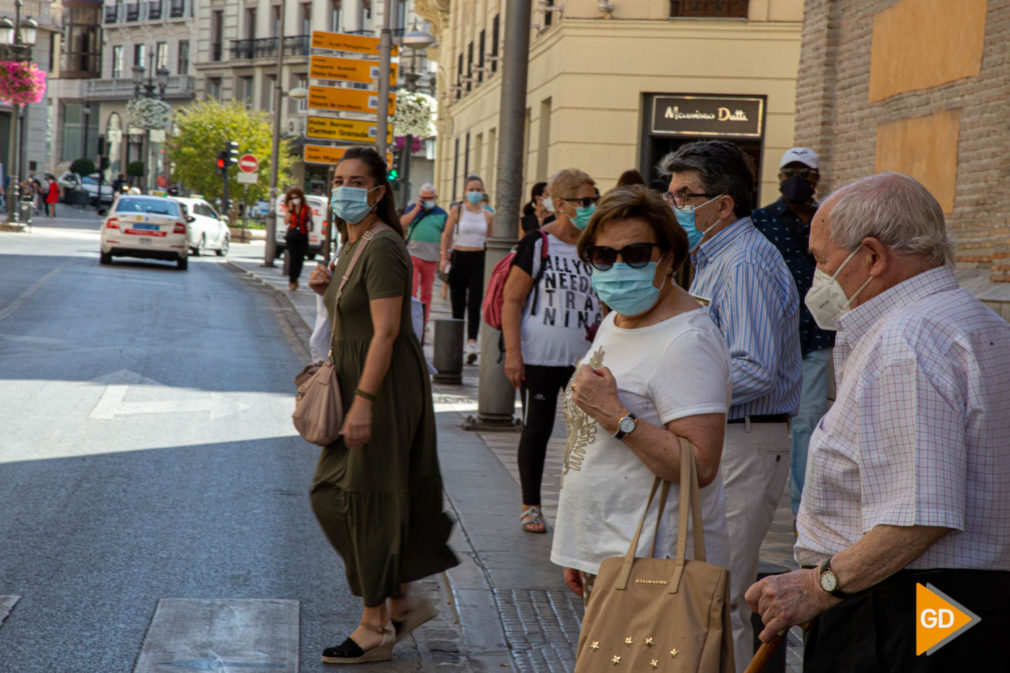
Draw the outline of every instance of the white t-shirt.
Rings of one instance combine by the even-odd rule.
[[[543,275],[528,296],[522,315],[521,332],[523,360],[525,364],[543,366],[572,366],[583,357],[590,345],[587,339],[587,328],[601,321],[600,305],[591,284],[591,267],[579,259],[575,246],[547,233],[547,254]],[[535,279],[541,268],[543,237],[537,232],[531,232],[519,243],[513,263]]]
[[[608,366],[616,379],[621,402],[640,420],[660,427],[678,418],[710,413],[726,413],[731,390],[729,354],[724,338],[703,308],[643,328],[626,329],[615,326],[615,312],[604,318],[595,340],[582,363],[598,368]],[[595,574],[605,558],[625,555],[643,512],[655,476],[623,441],[617,440],[571,401],[570,384],[564,395],[568,437],[551,559],[555,564]],[[711,484],[700,490],[707,562],[728,568],[729,551],[721,470]],[[655,553],[660,558],[674,556],[678,524],[679,484],[672,484]],[[637,557],[649,556],[659,499],[658,494],[642,531]],[[692,539],[688,537],[688,556],[693,558]]]

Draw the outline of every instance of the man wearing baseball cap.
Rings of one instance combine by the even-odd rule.
[[[814,197],[819,177],[819,163],[817,154],[808,148],[794,147],[785,152],[779,164],[780,198],[770,205],[753,211],[752,218],[755,227],[776,246],[782,255],[794,279],[801,299],[799,328],[802,357],[802,389],[799,410],[792,420],[792,451],[789,486],[793,514],[797,514],[804,481],[808,446],[811,434],[827,408],[834,333],[819,329],[802,299],[811,288],[816,261],[808,252],[810,225],[818,205]]]

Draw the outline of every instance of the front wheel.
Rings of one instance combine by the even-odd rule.
[[[177,262],[178,269],[181,271],[186,271],[188,268],[188,257],[180,257]]]
[[[223,240],[220,248],[215,252],[218,256],[222,257],[226,256],[229,250],[230,246],[230,236],[226,235]]]

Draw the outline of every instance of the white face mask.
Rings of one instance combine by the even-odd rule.
[[[542,204],[544,208],[547,212],[554,212],[554,208],[552,199],[549,195],[543,199]]]
[[[294,197],[296,198],[292,198],[291,202],[294,207],[300,207],[301,203],[301,198],[299,197]]]
[[[836,321],[850,310],[850,305],[873,278],[871,275],[849,299],[836,279],[838,275],[849,261],[859,251],[858,247],[846,259],[834,274],[830,275],[818,268],[815,269],[812,285],[804,299],[806,305],[818,326],[823,330],[833,331],[837,330]]]

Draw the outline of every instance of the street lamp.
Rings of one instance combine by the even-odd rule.
[[[0,44],[20,61],[31,61],[31,51],[36,42],[38,24],[34,19],[28,18],[22,21],[21,12],[24,5],[23,0],[15,0],[15,21],[5,17],[0,21]],[[15,111],[18,122],[15,149],[16,174],[11,186],[8,202],[8,221],[20,222],[22,218],[19,210],[21,177],[23,169],[24,127],[25,104],[15,103]]]
[[[416,70],[416,58],[418,52],[431,46],[435,41],[435,37],[428,32],[419,30],[416,19],[411,31],[403,35],[401,42],[402,46],[411,49],[410,68],[404,75],[407,90],[411,92],[416,91],[417,83],[421,76]],[[402,195],[402,210],[406,210],[410,201],[410,171],[413,140],[413,136],[409,134],[404,137],[405,142],[403,152],[401,169],[403,190]],[[378,129],[379,134],[385,136],[386,128]]]
[[[138,64],[133,66],[134,98],[152,98],[160,100],[164,100],[170,74],[168,69],[164,67],[159,68],[153,73],[149,73],[145,79],[146,68]],[[154,173],[152,164],[153,160],[151,129],[146,129],[147,145],[145,168],[147,175],[147,183],[146,188],[149,193],[153,187],[152,177]]]

